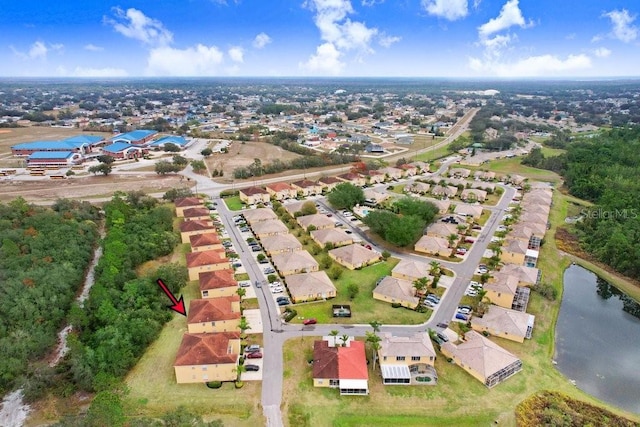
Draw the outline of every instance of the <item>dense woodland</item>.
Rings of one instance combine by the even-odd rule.
[[[62,200],[57,202],[50,209],[27,204],[23,199],[19,198],[7,204],[0,204],[0,346],[3,352],[0,362],[0,391],[5,392],[36,370],[36,361],[44,357],[56,344],[57,334],[64,322],[68,311],[83,282],[84,273],[92,257],[93,249],[98,237],[99,210],[89,204]]]

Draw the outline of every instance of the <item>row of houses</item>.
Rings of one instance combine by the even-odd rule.
[[[430,266],[423,262],[411,260],[402,260],[393,268],[390,276],[386,276],[380,279],[373,291],[373,297],[374,299],[394,304],[398,304],[403,307],[411,309],[416,309],[420,301],[413,284],[417,280],[421,278],[427,278],[433,281],[433,277],[429,274]]]
[[[174,368],[177,383],[198,383],[216,381],[234,381],[237,377],[237,366],[241,352],[240,328],[241,316],[240,298],[237,292],[238,284],[234,277],[234,272],[218,234],[218,230],[211,220],[208,210],[199,198],[191,197],[175,200],[176,215],[184,220],[180,225],[182,243],[191,243],[191,252],[186,254],[187,266],[190,280],[198,280],[201,298],[190,300],[187,315],[187,332],[184,334],[175,359]]]
[[[18,157],[26,158],[28,166],[53,166],[66,167],[82,163],[85,159],[103,154],[112,156],[117,159],[127,159],[141,157],[146,154],[152,149],[161,148],[170,143],[181,148],[185,147],[191,142],[180,136],[169,135],[158,138],[158,133],[153,130],[136,130],[131,132],[121,134],[108,138],[96,135],[79,135],[61,140],[51,141],[35,141],[18,144],[11,147],[12,154]]]
[[[301,197],[317,195],[330,191],[337,185],[343,182],[348,182],[359,187],[363,187],[369,184],[375,184],[414,176],[418,174],[429,172],[429,164],[422,162],[414,162],[396,167],[388,167],[377,170],[368,170],[361,173],[349,172],[335,177],[331,176],[323,177],[316,181],[305,179],[290,183],[282,182],[267,184],[264,188],[255,186],[242,189],[238,192],[242,202],[248,205],[252,205],[260,203],[268,203],[271,199],[281,201]]]

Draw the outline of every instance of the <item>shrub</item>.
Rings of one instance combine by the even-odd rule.
[[[222,382],[220,381],[213,381],[211,382],[207,382],[206,385],[209,388],[214,389],[218,389],[222,387]]]
[[[399,303],[392,303],[392,307],[395,308],[399,308],[403,306]]]
[[[285,310],[284,317],[285,322],[289,322],[290,321],[297,316],[298,312],[294,309],[288,308]]]

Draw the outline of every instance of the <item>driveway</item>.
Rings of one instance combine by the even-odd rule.
[[[260,309],[248,309],[243,311],[243,314],[247,320],[250,327],[246,332],[248,334],[258,334],[263,333],[263,326]]]

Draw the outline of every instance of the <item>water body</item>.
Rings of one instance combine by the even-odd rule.
[[[556,331],[556,359],[558,369],[568,378],[574,381],[577,387],[601,400],[635,413],[640,413],[640,304],[588,270],[573,264],[564,272],[564,291]]]

